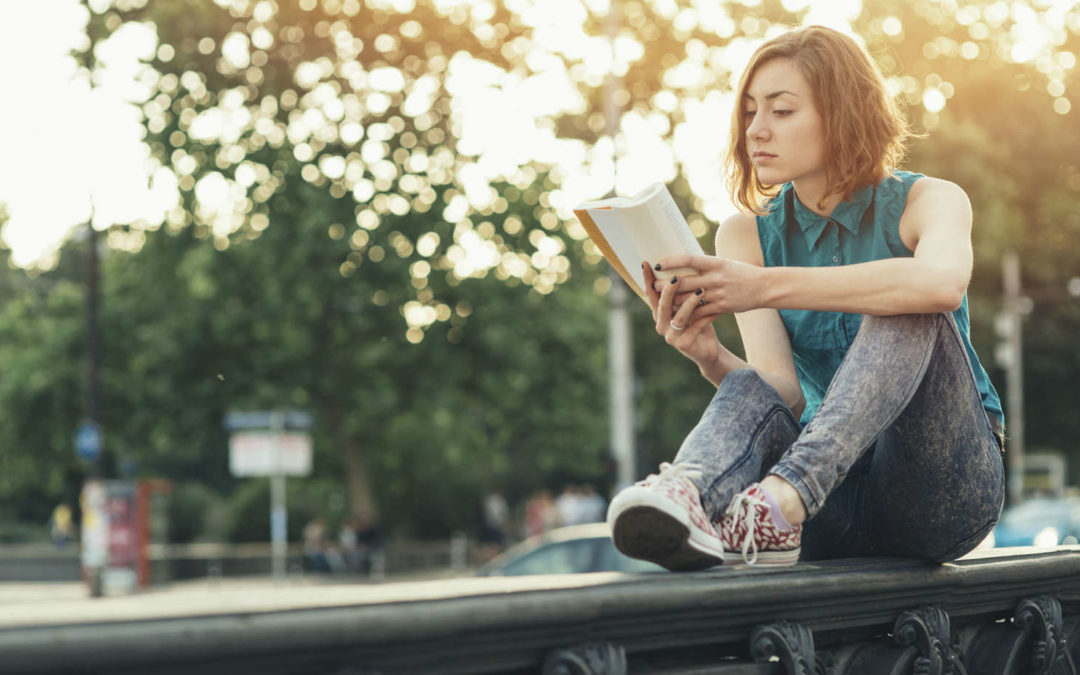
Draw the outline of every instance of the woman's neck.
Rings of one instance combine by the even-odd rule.
[[[823,177],[814,176],[793,181],[793,186],[797,197],[804,206],[815,213],[824,217],[829,217],[838,204],[843,200],[843,194],[833,193],[825,196],[826,184]]]

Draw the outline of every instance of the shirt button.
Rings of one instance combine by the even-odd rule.
[[[834,263],[838,263],[840,260],[839,256],[835,256],[835,254],[832,258],[832,262]]]

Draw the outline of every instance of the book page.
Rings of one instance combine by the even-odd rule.
[[[611,262],[631,287],[644,299],[644,276],[641,269],[644,260],[652,264],[664,257],[679,254],[700,255],[704,253],[671,195],[662,183],[651,185],[631,199],[618,198],[585,204],[580,208],[591,222],[582,224],[594,225],[604,240],[595,242],[609,260],[612,254],[619,260]],[[668,270],[659,276],[666,279],[672,274],[693,274],[691,269]]]
[[[596,226],[600,231],[634,283],[631,285],[637,294],[644,297],[644,279],[641,267],[644,259],[630,234],[627,223],[629,219],[625,210],[603,209],[589,209],[588,212]]]
[[[693,255],[704,255],[704,252],[674,200],[668,191],[664,189],[659,202],[654,202],[654,207],[659,208],[660,214],[656,219],[657,224],[668,225],[678,244],[684,252]]]

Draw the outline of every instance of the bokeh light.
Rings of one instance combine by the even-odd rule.
[[[564,239],[585,238],[570,216],[571,206],[611,193],[632,194],[650,182],[684,178],[694,210],[689,221],[699,235],[734,211],[721,178],[734,81],[753,48],[786,26],[766,19],[757,0],[728,4],[658,0],[619,2],[623,20],[612,39],[606,32],[607,0],[504,0],[393,0],[332,2],[341,20],[314,25],[314,35],[286,22],[275,0],[214,0],[242,21],[219,37],[201,36],[190,48],[215,59],[217,73],[188,71],[163,75],[147,64],[154,58],[171,63],[185,47],[161,43],[151,23],[120,23],[95,49],[94,75],[81,71],[70,50],[84,45],[90,12],[112,19],[111,0],[51,0],[0,7],[0,67],[12,91],[34,91],[34,97],[0,111],[0,137],[17,161],[0,164],[0,197],[11,217],[3,233],[17,264],[48,266],[68,229],[92,216],[98,228],[120,223],[139,229],[196,225],[222,249],[235,237],[253,237],[271,225],[262,207],[283,184],[282,171],[251,158],[261,147],[286,148],[302,167],[301,179],[356,203],[355,222],[339,233],[362,256],[377,263],[388,251],[368,240],[385,220],[424,212],[453,225],[449,237],[430,232],[411,244],[410,253],[432,259],[429,268],[414,267],[414,286],[423,289],[430,274],[446,271],[458,280],[492,273],[549,292],[568,276]],[[1030,64],[1045,77],[1046,104],[1061,116],[1072,113],[1067,81],[1077,62],[1067,43],[1080,29],[1076,0],[967,2],[920,0],[904,10],[873,17],[859,41],[872,40],[889,76],[889,89],[907,102],[927,130],[937,126],[958,86],[935,72],[940,59],[978,60],[993,53],[1011,62]],[[312,40],[327,40],[333,53],[298,62],[291,74],[294,86],[278,96],[252,97],[270,71],[270,53]],[[849,33],[866,8],[860,0],[829,2],[782,0],[784,10]],[[444,43],[419,17],[418,8],[428,8],[505,58],[505,64]],[[527,190],[543,170],[555,184],[529,202],[537,223],[524,226],[505,213],[509,202],[496,183]],[[922,64],[901,64],[879,45],[909,40],[912,14],[942,28],[921,46]],[[365,43],[349,26],[362,11],[396,14],[404,19]],[[668,20],[682,52],[653,52],[659,36],[647,13]],[[146,136],[166,129],[175,114],[179,123],[163,153],[152,152]],[[517,251],[501,238],[538,226],[544,237]],[[613,138],[596,97],[608,96],[622,111]],[[424,329],[437,305],[404,312],[410,327]],[[241,77],[233,89],[208,91],[208,77]],[[140,237],[115,236],[110,244],[137,250]],[[651,84],[634,80],[645,68],[660,73]],[[35,36],[17,27],[46,24],[53,29]],[[423,55],[401,58],[410,44],[425,44]],[[194,141],[216,149],[211,157],[191,150]],[[299,0],[299,11],[313,12],[318,0]],[[194,196],[190,212],[179,206],[186,194]],[[116,5],[136,9],[146,2],[126,0]],[[358,270],[353,260],[340,271],[349,276]],[[36,68],[14,67],[29,60]]]

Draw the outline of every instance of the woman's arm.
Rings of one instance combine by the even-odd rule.
[[[700,275],[684,279],[681,290],[685,292],[703,288],[708,304],[698,309],[699,313],[718,314],[760,308],[800,309],[882,315],[953,311],[962,301],[972,270],[971,227],[972,219],[970,203],[962,189],[950,182],[924,177],[913,184],[900,224],[901,238],[914,252],[914,258],[895,258],[843,266],[818,268],[781,267],[759,268],[737,262],[679,256],[663,260],[661,264],[694,267],[701,271]]]
[[[797,376],[788,335],[777,310],[765,308],[736,313],[736,319],[746,354],[745,361],[726,349],[722,349],[715,363],[701,366],[702,374],[717,386],[727,373],[740,368],[751,367],[778,392],[797,417],[801,414],[805,401]],[[721,223],[715,238],[715,250],[717,255],[746,265],[759,267],[763,265],[760,244],[757,236],[756,221],[752,215],[738,214]]]

